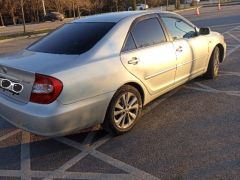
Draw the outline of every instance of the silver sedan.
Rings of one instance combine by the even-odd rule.
[[[55,136],[64,135],[71,132],[100,124],[108,131],[117,134],[122,134],[132,129],[141,115],[142,107],[161,95],[169,91],[191,79],[201,75],[213,79],[218,75],[219,64],[224,60],[226,52],[226,44],[222,35],[207,28],[198,28],[186,19],[174,13],[166,12],[137,11],[133,12],[127,12],[111,13],[86,17],[67,24],[15,55],[0,58],[0,116],[11,123],[18,127],[36,134],[47,136]]]

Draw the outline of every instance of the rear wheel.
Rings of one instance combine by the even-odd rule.
[[[119,89],[115,94],[112,99],[109,105],[105,119],[103,124],[102,125],[104,129],[113,134],[118,135],[125,133],[132,129],[134,125],[135,125],[141,114],[142,108],[142,101],[141,96],[137,89],[133,87],[128,85],[125,85]]]
[[[219,72],[220,58],[220,52],[219,47],[215,47],[215,49],[214,49],[210,59],[207,71],[205,75],[205,77],[209,79],[213,79],[217,77]]]

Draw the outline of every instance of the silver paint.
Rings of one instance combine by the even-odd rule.
[[[194,38],[168,42],[127,52],[120,53],[131,25],[136,18],[146,15],[156,13],[164,14],[170,12],[135,11],[137,12],[129,12],[111,13],[93,16],[74,21],[71,23],[84,22],[115,22],[117,23],[92,49],[85,53],[80,55],[62,55],[34,52],[25,50],[18,54],[13,56],[0,58],[0,72],[2,76],[14,79],[19,81],[24,84],[24,89],[18,97],[5,92],[0,91],[0,116],[18,127],[22,128],[37,134],[49,136],[63,135],[76,130],[86,128],[103,122],[109,104],[115,92],[123,85],[129,83],[134,83],[140,86],[144,94],[144,105],[145,105],[159,96],[169,91],[191,79],[200,75],[206,72],[209,60],[212,52],[216,45],[221,44],[224,48],[224,57],[226,53],[226,44],[221,34],[212,31],[209,35],[199,36]],[[43,74],[55,77],[62,81],[64,86],[62,92],[55,102],[47,105],[37,104],[29,102],[32,86],[34,82],[35,73]],[[177,50],[180,45],[182,50]],[[134,62],[128,63],[134,58]],[[4,69],[8,70],[7,75]],[[179,17],[177,14],[170,13]]]

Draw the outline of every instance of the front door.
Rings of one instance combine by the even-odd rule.
[[[206,59],[208,56],[208,41],[204,38],[200,36],[199,37],[195,27],[195,26],[188,22],[176,16],[170,16],[163,16],[162,19],[166,27],[172,38],[173,43],[176,51],[177,61],[177,68],[176,75],[175,79],[176,83],[180,81],[187,80],[196,74],[201,73],[205,67]]]

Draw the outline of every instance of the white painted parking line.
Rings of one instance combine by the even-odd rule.
[[[10,137],[21,132],[21,130],[19,129],[17,129],[13,131],[8,133],[7,134],[0,137],[0,141],[2,141],[9,138]]]
[[[240,97],[240,92],[236,91],[222,91],[214,89],[214,90],[207,89],[196,87],[188,86],[184,86],[184,88],[195,90],[209,93],[218,93],[227,95],[232,96]]]
[[[62,137],[55,139],[58,141],[64,144],[66,144],[77,149],[82,150],[80,151],[90,152],[96,148],[102,145],[111,139],[111,136],[108,135],[104,137],[99,140],[91,146],[84,146],[84,145],[72,140],[68,138]]]
[[[21,150],[21,170],[0,170],[0,177],[21,177],[21,179],[29,179],[32,177],[39,177],[43,178],[47,177],[46,179],[60,178],[83,179],[142,179],[159,179],[145,172],[131,166],[113,158],[103,153],[97,151],[96,149],[112,138],[108,135],[102,138],[92,145],[90,147],[89,144],[93,139],[94,135],[90,133],[87,137],[84,142],[86,145],[81,144],[75,141],[73,141],[67,138],[57,138],[56,140],[69,146],[73,147],[82,151],[83,152],[76,156],[71,160],[66,163],[61,167],[57,170],[53,171],[31,171],[30,162],[30,153],[29,149],[30,137],[30,133],[23,131],[22,135]],[[91,155],[113,166],[126,172],[126,174],[113,174],[103,173],[81,172],[69,172],[64,170],[66,170],[79,161],[76,159],[81,158],[86,155]],[[14,133],[9,133],[8,137]]]
[[[234,27],[225,32],[221,33],[223,34],[226,34],[236,29],[239,29],[240,27],[240,26],[236,26],[238,27]]]
[[[218,90],[209,86],[203,84],[198,82],[193,83],[198,86],[196,87],[197,86],[184,85],[184,88],[200,91],[210,93],[220,94],[219,93],[227,95],[232,96],[240,97],[240,91],[236,91],[222,90]],[[221,72],[220,76],[230,75],[233,76],[240,76],[240,73],[230,72]]]
[[[99,179],[104,180],[121,179],[125,180],[128,179],[136,179],[135,177],[130,174],[112,174],[94,173],[76,172],[59,172],[59,173],[54,175],[54,178],[58,178],[61,179],[65,176],[70,179]],[[17,177],[21,176],[21,171],[19,170],[0,170],[0,177]],[[43,178],[50,175],[53,172],[51,171],[31,171],[31,177],[39,178]]]
[[[226,71],[220,71],[220,75],[219,73],[220,76],[224,75],[228,76],[226,75],[231,76],[239,76],[240,78],[240,72],[236,72]]]
[[[229,37],[235,40],[240,43],[240,39],[232,34],[231,31],[238,30],[240,27],[240,26],[236,26],[238,27],[234,27],[222,33],[222,34],[226,36],[227,34],[228,36]],[[229,49],[227,52],[226,57],[231,55],[233,53],[238,49],[240,48],[240,44],[227,44],[227,48]]]
[[[229,56],[233,53],[238,49],[240,48],[240,45],[237,46],[229,51],[227,52],[226,57]]]
[[[238,28],[240,27],[235,27],[231,29],[223,33],[223,34],[228,35],[232,38],[238,42],[239,42],[239,45],[236,46],[232,45],[228,46],[227,44],[227,47],[230,47],[230,50],[227,52],[226,57],[231,55],[233,53],[238,49],[240,48],[240,39],[239,38],[235,36],[231,33],[229,33],[237,28]]]
[[[130,165],[116,159],[112,158],[112,157],[98,151],[94,150],[94,151],[90,153],[93,156],[105,162],[110,164],[111,165],[124,171],[129,173],[131,173],[129,174],[136,178],[134,179],[152,180],[156,180],[160,179],[146,172],[136,168]]]
[[[30,164],[30,134],[29,132],[22,131],[22,135],[21,148],[21,173],[22,171],[21,176],[21,180],[29,180],[30,178],[30,173],[31,169]]]
[[[239,33],[240,31],[240,26],[238,27],[231,31],[231,32],[235,32]]]
[[[22,172],[19,170],[0,170],[0,177],[3,177],[1,178],[6,177],[21,177]]]
[[[199,91],[213,93],[222,93],[219,91],[207,89],[196,87],[185,85],[186,86],[182,86],[185,88]]]
[[[71,159],[65,163],[60,167],[52,172],[50,176],[45,178],[44,179],[44,180],[48,180],[53,179],[53,176],[54,178],[55,174],[59,174],[58,173],[63,171],[63,172],[70,168],[81,160],[88,155],[88,152],[85,151],[80,153],[79,154]],[[96,132],[90,132],[84,140],[83,144],[85,145],[89,145],[91,143],[94,138],[96,134]]]
[[[224,91],[215,89],[211,87],[198,82],[193,83],[204,89],[206,89],[210,91],[211,92],[222,93],[226,93],[232,95],[232,94],[236,94],[238,96],[240,93],[240,91]]]
[[[134,176],[137,179],[150,179],[148,180],[155,179],[159,179],[148,173],[136,168],[118,160],[111,157],[106,154],[100,152],[96,150],[96,148],[92,149],[88,149],[87,152],[91,155],[111,165],[112,166],[122,170],[130,174],[130,176]],[[63,143],[73,147],[82,151],[86,151],[82,144],[79,143],[66,138],[60,138],[59,141]],[[115,178],[117,179],[117,174]]]
[[[231,23],[229,24],[219,25],[209,26],[212,28],[224,27],[235,26],[239,26],[240,24],[240,23]]]
[[[198,82],[193,83],[200,87],[208,90],[211,91],[222,92],[220,91],[219,91],[213,88]]]
[[[227,48],[233,48],[237,46],[233,44],[227,44]]]
[[[240,39],[233,35],[229,32],[225,33],[227,34],[240,43]]]
[[[44,180],[48,180],[52,179],[57,175],[60,173],[62,174],[62,172],[66,172],[66,170],[70,168],[76,164],[88,155],[88,153],[86,152],[82,152],[80,153],[76,156],[70,160],[68,161],[63,165],[59,168],[53,171],[48,177],[44,178]],[[67,177],[65,176],[61,177],[63,178]]]

